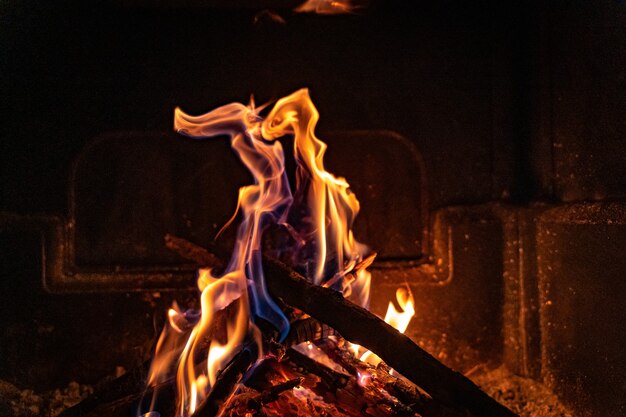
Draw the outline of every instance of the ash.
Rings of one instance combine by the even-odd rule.
[[[29,389],[21,389],[6,381],[0,380],[0,417],[33,417],[37,416],[48,417],[56,417],[63,411],[81,401],[93,392],[93,388],[88,385],[82,385],[76,382],[70,382],[67,387],[38,394]]]
[[[564,406],[546,386],[535,380],[514,375],[503,366],[495,369],[481,368],[470,375],[471,379],[490,395],[510,408],[522,417],[580,417]],[[67,387],[38,394],[29,389],[21,389],[5,381],[0,380],[0,417],[56,417],[63,411],[81,401],[93,392],[91,385],[83,385],[71,381]],[[343,401],[325,401],[305,386],[315,382],[308,381],[314,377],[307,375],[303,387],[282,395],[277,402],[263,410],[265,415],[278,416],[287,411],[298,410],[294,415],[318,416],[343,415],[333,403]],[[348,395],[344,402],[349,404],[357,401]],[[251,389],[244,389],[242,399],[246,394]],[[387,415],[383,411],[374,415]],[[344,415],[354,415],[352,412]],[[231,415],[238,415],[233,413],[231,408]]]
[[[554,393],[541,383],[535,380],[514,375],[503,366],[495,369],[478,373],[470,376],[473,381],[481,387],[484,391],[522,417],[583,417],[574,414],[560,402]]]

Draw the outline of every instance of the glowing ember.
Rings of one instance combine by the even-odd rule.
[[[352,227],[359,210],[359,203],[345,179],[337,177],[325,170],[323,159],[327,145],[316,137],[315,130],[319,115],[311,100],[307,89],[302,89],[278,101],[265,118],[252,102],[248,105],[232,103],[200,116],[189,116],[177,108],[174,117],[174,127],[180,133],[196,139],[230,135],[232,148],[253,175],[254,183],[240,188],[237,210],[225,227],[240,217],[235,246],[230,260],[225,269],[218,274],[209,269],[201,269],[198,274],[197,285],[200,292],[200,311],[183,311],[175,304],[168,311],[168,322],[160,336],[151,369],[148,384],[154,387],[175,375],[177,384],[177,417],[190,416],[206,398],[219,373],[245,343],[256,343],[262,355],[260,332],[255,324],[260,320],[273,326],[283,340],[289,330],[289,321],[267,292],[262,263],[262,234],[269,225],[276,225],[288,232],[294,243],[278,250],[285,256],[314,283],[341,291],[344,296],[365,308],[369,306],[371,276],[367,269],[376,256],[354,238]],[[402,311],[397,311],[391,302],[385,320],[403,332],[414,313],[412,296],[409,291],[401,289],[396,295]],[[277,139],[293,135],[296,167],[296,183],[293,195],[285,171],[285,158],[282,145]],[[221,314],[226,321],[222,335],[214,332],[218,313],[227,310],[232,314]],[[365,384],[370,377],[364,374],[358,381]],[[316,351],[310,343],[305,350],[312,354]]]
[[[357,372],[358,378],[358,384],[361,386],[366,386],[370,381],[371,380],[371,376],[368,372],[364,371],[359,371]]]

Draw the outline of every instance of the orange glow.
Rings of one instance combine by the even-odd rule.
[[[402,287],[397,289],[396,296],[397,301],[402,311],[398,311],[392,302],[389,303],[385,318],[385,322],[391,325],[403,334],[415,313],[413,296],[410,289]]]
[[[351,13],[360,8],[363,7],[364,0],[308,0],[293,10],[296,12],[301,13],[312,13],[328,15]]]

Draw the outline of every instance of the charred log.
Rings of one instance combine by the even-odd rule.
[[[238,352],[231,361],[218,376],[206,399],[193,414],[193,417],[213,417],[217,415],[234,393],[238,385],[243,379],[244,375],[257,359],[257,352],[254,343]]]
[[[338,331],[345,338],[369,349],[389,365],[427,392],[434,399],[453,408],[469,411],[476,416],[493,417],[513,417],[517,415],[489,396],[465,376],[452,370],[426,352],[406,336],[367,310],[348,301],[337,291],[312,284],[303,276],[277,260],[264,258],[268,290],[274,298],[280,298],[284,303],[297,308]],[[204,251],[211,256],[201,257],[202,251],[192,251],[197,258],[192,259],[202,265],[211,266],[217,256]],[[170,248],[182,255],[190,250],[180,250],[195,247],[193,243],[178,239]]]
[[[179,255],[186,260],[192,261],[201,266],[206,267],[211,267],[220,269],[225,266],[225,262],[213,253],[202,247],[194,244],[186,240],[170,234],[165,234],[164,241],[166,247]]]
[[[348,376],[336,371],[293,349],[288,349],[285,360],[291,361],[293,363],[297,366],[302,368],[308,372],[317,375],[328,390],[334,390],[345,387],[348,381]]]
[[[272,296],[280,298],[286,303],[300,309],[318,320],[331,326],[347,339],[371,350],[390,366],[430,394],[433,398],[442,403],[461,410],[467,409],[476,416],[495,417],[516,416],[513,412],[490,397],[465,376],[448,368],[417,345],[409,338],[367,310],[348,301],[340,293],[324,287],[314,285],[284,264],[271,259],[266,259],[265,264],[268,288]]]
[[[280,394],[284,392],[292,389],[299,386],[302,382],[302,378],[294,378],[283,383],[275,385],[271,387],[267,390],[263,392],[256,395],[248,400],[248,407],[257,411],[263,404],[267,404],[276,400]]]

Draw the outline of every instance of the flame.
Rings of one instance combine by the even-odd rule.
[[[389,302],[387,311],[384,320],[389,324],[395,328],[401,333],[405,332],[411,320],[415,314],[414,303],[414,299],[409,287],[401,287],[396,290],[396,299],[402,311],[397,310],[393,302]],[[377,365],[381,360],[379,357],[369,350],[360,356],[360,361],[365,361],[373,365]],[[352,344],[351,348],[357,357],[360,346]]]
[[[370,373],[366,371],[357,371],[357,382],[359,386],[364,387],[371,381],[372,377]]]
[[[232,147],[254,177],[254,184],[242,187],[239,192],[237,211],[242,213],[242,221],[238,228],[236,244],[227,267],[221,276],[215,276],[210,269],[199,270],[197,285],[200,292],[201,315],[190,331],[181,333],[180,319],[181,313],[174,308],[168,310],[169,324],[161,335],[152,366],[148,383],[152,385],[165,378],[172,367],[176,367],[176,375],[178,395],[177,416],[187,416],[193,413],[199,404],[205,399],[219,372],[241,348],[246,338],[255,339],[258,332],[255,328],[254,319],[259,317],[271,323],[285,336],[290,325],[282,312],[267,293],[262,269],[261,240],[263,228],[270,222],[284,223],[292,198],[284,167],[284,154],[280,142],[269,143],[259,136],[261,120],[252,102],[248,107],[238,103],[226,105],[201,116],[189,116],[177,108],[174,117],[174,126],[177,131],[190,137],[205,138],[223,135],[230,135]],[[207,340],[217,312],[237,300],[238,304],[237,314],[227,323],[225,343],[215,340]],[[181,344],[181,338],[184,342],[184,348],[172,348]]]
[[[313,13],[325,15],[331,15],[351,13],[358,9],[365,7],[368,1],[362,0],[308,0],[293,10],[298,13]]]
[[[402,287],[397,289],[396,296],[397,301],[402,311],[397,310],[392,302],[389,303],[385,318],[385,322],[386,322],[395,328],[401,333],[405,332],[412,318],[415,314],[414,303],[414,299],[412,293],[408,287]]]
[[[360,208],[357,198],[349,189],[349,185],[344,178],[337,177],[325,170],[323,160],[327,145],[316,137],[315,128],[320,116],[312,102],[307,89],[301,89],[277,102],[263,123],[261,133],[264,138],[271,141],[286,135],[294,135],[294,156],[297,164],[296,173],[296,191],[294,195],[294,211],[308,220],[301,219],[294,227],[305,243],[296,257],[306,262],[307,275],[315,284],[330,286],[343,292],[344,296],[367,308],[369,304],[369,291],[371,276],[365,269],[373,260],[363,264],[354,274],[348,275],[364,259],[369,250],[366,246],[356,241],[353,235],[352,227]]]
[[[256,108],[252,99],[249,105],[231,103],[199,116],[191,116],[176,107],[174,115],[174,127],[179,133],[194,138],[207,138],[226,135],[230,137],[232,147],[254,178],[254,183],[240,188],[236,212],[224,228],[240,217],[235,246],[228,264],[220,276],[210,269],[198,270],[197,285],[200,292],[200,311],[192,310],[183,311],[175,303],[167,312],[168,320],[158,342],[148,381],[149,386],[155,387],[175,375],[177,388],[177,417],[186,417],[192,414],[205,399],[215,383],[218,374],[245,343],[256,343],[262,355],[260,333],[255,324],[259,318],[274,326],[283,340],[289,330],[289,321],[267,292],[262,262],[262,234],[270,224],[281,225],[292,235],[294,244],[280,249],[313,283],[340,290],[345,297],[365,308],[369,307],[371,274],[368,270],[376,255],[354,238],[352,227],[360,206],[347,181],[328,172],[324,166],[325,143],[316,137],[315,130],[319,116],[306,88],[277,101],[265,118],[260,115],[262,108]],[[397,312],[391,303],[387,314],[392,325],[404,331],[414,311],[411,292],[398,290],[397,297],[403,312]],[[296,167],[296,183],[293,195],[285,170],[285,156],[279,138],[293,136]],[[213,332],[217,314],[228,307],[235,314],[222,314],[227,319],[224,334],[219,337]],[[149,412],[154,408],[154,395]],[[364,375],[363,384],[369,379]],[[310,344],[307,350],[314,351]]]

